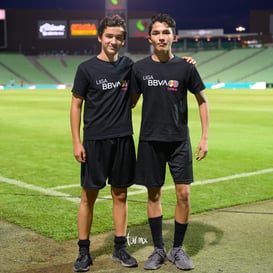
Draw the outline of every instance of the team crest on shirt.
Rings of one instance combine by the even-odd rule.
[[[121,90],[123,91],[127,91],[128,89],[128,81],[124,80],[121,82]]]
[[[178,90],[179,82],[176,80],[160,80],[156,79],[151,75],[144,75],[143,78],[144,81],[146,81],[148,86],[151,87],[162,87],[160,86],[167,87],[168,92],[169,91],[176,91]]]
[[[171,91],[177,91],[178,90],[179,82],[176,80],[169,80],[168,85],[168,90]]]

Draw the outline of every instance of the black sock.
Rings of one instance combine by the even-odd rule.
[[[154,245],[154,247],[161,248],[159,249],[164,249],[164,246],[162,234],[162,216],[158,216],[160,217],[150,218],[149,219],[148,218],[151,231],[153,241]]]
[[[114,246],[116,250],[118,250],[122,248],[126,247],[127,238],[124,236],[115,236],[114,239]]]
[[[175,221],[175,229],[174,236],[173,247],[181,247],[183,243],[184,239],[188,224],[181,224]]]
[[[90,240],[88,239],[84,240],[78,240],[78,244],[80,252],[81,251],[88,252],[89,254]]]

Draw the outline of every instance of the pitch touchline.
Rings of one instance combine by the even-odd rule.
[[[71,198],[72,196],[68,194],[63,193],[50,189],[43,188],[39,186],[37,186],[20,181],[19,180],[11,179],[4,177],[0,176],[0,182],[4,182],[5,183],[10,184],[23,188],[46,194],[47,195],[53,196],[57,196],[65,199],[70,201],[78,203],[80,199],[81,198]]]
[[[273,168],[269,168],[269,169],[260,170],[260,171],[244,173],[240,174],[223,177],[212,179],[211,179],[200,181],[193,182],[191,186],[205,185],[206,184],[216,183],[229,180],[234,180],[232,179],[247,177],[262,174],[273,172]],[[144,186],[142,190],[141,190],[130,192],[127,193],[128,196],[131,196],[144,193],[145,191],[146,193],[146,189]],[[174,187],[174,185],[169,185],[171,186],[165,186],[161,189],[163,189],[163,191],[173,189]],[[110,196],[103,196],[102,198],[108,199],[112,197]]]
[[[258,175],[273,172],[273,168],[268,168],[270,169],[259,170],[261,171],[250,172],[239,174],[223,177],[212,179],[205,180],[201,181],[197,181],[192,184],[192,186],[202,185],[207,184],[215,183],[223,181],[231,180],[239,178],[248,177],[256,175]],[[168,186],[164,188],[170,188],[175,186]]]
[[[71,195],[63,193],[60,192],[52,189],[48,189],[37,186],[23,182],[21,181],[0,176],[0,182],[4,182],[5,183],[14,185],[23,188],[32,190],[38,192],[43,193],[47,195],[60,197],[73,202],[79,203],[80,199],[81,198],[74,197]],[[261,171],[250,172],[234,175],[223,177],[212,179],[205,180],[201,181],[197,181],[192,184],[192,186],[195,186],[208,184],[240,178],[263,174],[273,172],[273,168],[268,168],[270,169],[259,170]],[[144,187],[141,189],[136,191],[130,192],[128,192],[128,195],[131,196],[139,194],[146,192],[146,188]],[[106,200],[111,199],[111,196],[103,196],[102,198],[97,200],[98,201],[102,201]],[[164,186],[163,190],[165,191],[166,190],[173,189],[175,185],[170,185],[172,186]],[[55,189],[59,188],[57,189],[65,188],[65,186],[62,186],[58,187],[53,188]],[[136,188],[141,188],[138,186],[136,186]]]

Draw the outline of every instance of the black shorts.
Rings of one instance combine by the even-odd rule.
[[[100,189],[106,186],[106,181],[114,187],[121,188],[125,188],[132,185],[135,173],[136,156],[134,142],[132,135],[124,137],[100,140],[88,140],[83,142],[86,152],[86,162],[81,164],[81,186],[86,189]]]
[[[191,145],[189,139],[188,141],[178,142],[169,142],[147,141],[139,141],[138,152],[136,170],[136,184],[143,185],[149,188],[156,187],[161,187],[164,183],[165,179],[166,167],[166,163],[168,163],[169,167],[173,180],[177,184],[190,184],[193,180],[192,153]]]

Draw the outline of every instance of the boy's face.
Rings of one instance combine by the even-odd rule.
[[[101,43],[102,47],[102,51],[103,51],[107,54],[114,55],[118,53],[124,44],[124,30],[122,27],[118,26],[114,27],[106,27],[102,35],[103,36],[98,37],[98,41]]]
[[[173,41],[177,38],[176,37],[173,32],[172,28],[168,26],[168,24],[164,22],[155,22],[152,26],[151,32],[149,38],[148,37],[149,42],[153,45],[155,51],[170,51],[172,46]]]

